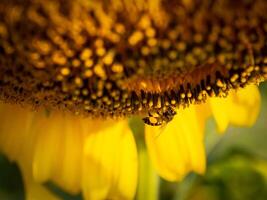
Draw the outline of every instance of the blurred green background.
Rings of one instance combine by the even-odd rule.
[[[182,183],[171,183],[160,179],[157,193],[159,199],[188,200],[251,200],[263,200],[267,199],[267,82],[260,85],[261,95],[262,93],[261,112],[256,124],[251,128],[247,128],[229,127],[226,133],[222,135],[217,134],[214,120],[209,120],[206,129],[206,138],[205,140],[208,158],[208,166],[205,176],[199,176],[195,174],[188,175]],[[9,162],[5,157],[0,155],[0,199],[24,199],[24,191],[21,176],[19,170],[15,164]],[[49,184],[46,186],[65,199],[81,199],[81,195],[73,197],[68,195],[61,191],[54,185]]]

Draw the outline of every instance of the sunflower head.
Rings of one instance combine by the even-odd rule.
[[[26,105],[32,105],[36,108],[42,107],[58,109],[93,117],[111,117],[115,118],[152,112],[165,112],[176,107],[182,107],[205,101],[208,96],[226,96],[229,90],[239,88],[251,83],[258,83],[267,78],[267,48],[266,44],[267,24],[267,18],[265,12],[267,5],[262,1],[248,1],[242,0],[233,2],[229,0],[205,0],[193,1],[189,0],[169,1],[162,0],[138,2],[121,0],[111,1],[58,1],[27,0],[26,2],[3,0],[0,7],[0,78],[1,100]]]
[[[205,121],[213,115],[219,132],[224,132],[229,125],[250,126],[254,124],[259,113],[260,99],[258,88],[254,85],[241,89],[251,83],[256,84],[267,79],[267,2],[260,0],[149,0],[144,1],[126,0],[0,0],[0,102],[13,103],[31,107],[41,112],[32,112],[17,106],[0,104],[0,150],[19,165],[25,182],[26,198],[33,199],[49,199],[43,193],[53,196],[43,183],[49,182],[74,195],[81,193],[85,199],[133,199],[137,185],[138,163],[140,158],[140,182],[139,186],[145,195],[150,190],[143,186],[142,179],[146,179],[153,173],[147,172],[151,165],[146,161],[145,142],[152,163],[161,177],[169,181],[181,181],[190,171],[202,174],[206,171],[204,137]],[[111,120],[107,118],[123,118],[133,115],[145,115],[143,121],[151,126],[135,125],[130,129],[128,120]],[[194,105],[187,109],[176,109],[205,102],[208,97],[224,97],[228,95],[228,99],[210,98],[205,105]],[[95,119],[77,117],[72,114],[87,116]],[[157,199],[149,196],[139,199]],[[136,147],[134,136],[139,140]],[[238,88],[237,92],[229,91]],[[154,184],[150,181],[147,186]]]

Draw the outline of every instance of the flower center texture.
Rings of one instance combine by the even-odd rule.
[[[7,102],[18,103],[24,105],[31,105],[35,108],[44,107],[50,109],[66,110],[76,114],[94,117],[110,117],[114,118],[167,110],[171,108],[185,107],[191,104],[202,103],[210,96],[225,97],[230,89],[236,89],[251,83],[258,83],[267,79],[267,2],[260,0],[182,0],[178,1],[170,0],[141,1],[111,0],[92,1],[86,0],[73,1],[69,0],[27,0],[23,1],[15,0],[0,0],[0,99]]]

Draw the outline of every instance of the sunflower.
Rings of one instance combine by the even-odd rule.
[[[133,199],[137,188],[138,165],[138,155],[134,137],[128,123],[128,119],[136,115],[145,122],[145,139],[150,158],[160,176],[170,181],[179,181],[187,174],[192,171],[202,174],[205,170],[204,130],[206,120],[213,115],[220,132],[224,132],[229,125],[250,126],[256,121],[260,104],[260,95],[256,85],[267,79],[267,54],[266,37],[267,31],[266,2],[258,0],[253,1],[207,0],[193,1],[189,0],[171,1],[160,0],[134,1],[117,0],[113,1],[106,0],[96,1],[83,0],[75,1],[67,0],[49,1],[35,0],[1,0],[0,7],[0,99],[3,102],[0,107],[0,151],[18,164],[22,172],[28,199],[57,199],[42,183],[52,182],[64,190],[72,194],[82,193],[85,199]]]

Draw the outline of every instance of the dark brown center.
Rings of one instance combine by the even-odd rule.
[[[146,1],[134,4],[130,4],[123,0],[107,1],[92,1],[82,0],[78,1],[28,0],[22,2],[17,0],[1,0],[0,8],[0,99],[4,101],[32,105],[37,108],[60,109],[95,117],[118,117],[144,113],[170,107],[186,106],[193,103],[202,103],[210,96],[226,96],[230,89],[244,87],[248,84],[264,81],[267,77],[267,17],[265,13],[267,9],[267,2],[260,0],[248,1],[243,0],[235,1],[226,0],[170,1]]]

